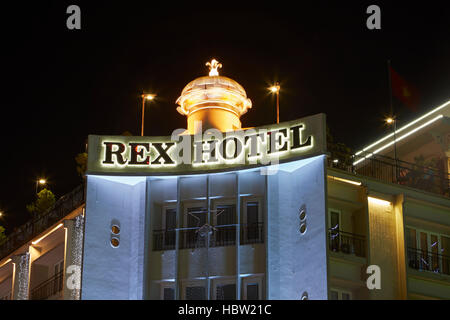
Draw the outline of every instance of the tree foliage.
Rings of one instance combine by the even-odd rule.
[[[327,149],[331,156],[331,159],[335,160],[336,159],[339,161],[337,166],[351,166],[352,162],[351,151],[351,149],[343,143],[341,142],[335,142],[330,130],[328,126],[326,127]]]
[[[81,153],[79,153],[75,158],[77,165],[76,169],[78,174],[83,178],[84,178],[86,172],[87,166],[87,160],[88,154],[85,152]]]
[[[6,238],[5,232],[5,228],[1,226],[0,227],[0,245],[1,245],[5,242],[7,237]]]
[[[51,191],[44,188],[37,195],[37,200],[30,204],[26,206],[26,208],[30,213],[39,214],[43,213],[44,212],[53,206],[56,201],[55,196]]]

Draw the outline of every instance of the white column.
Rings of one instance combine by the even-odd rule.
[[[29,287],[30,265],[30,255],[27,251],[26,253],[13,256],[12,259],[12,263],[14,264],[13,275],[13,286],[12,284],[13,289],[12,300],[29,300]]]
[[[83,245],[84,223],[84,215],[80,215],[71,220],[64,220],[65,234],[64,272],[63,283],[63,296],[64,300],[80,300],[81,280],[81,273],[82,261]]]

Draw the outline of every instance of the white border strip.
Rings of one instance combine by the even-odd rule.
[[[396,133],[397,134],[427,117],[440,110],[450,104],[450,100],[445,103],[429,112],[426,114],[411,122],[397,130]],[[369,149],[375,146],[389,138],[393,136],[395,134],[393,133],[390,134],[370,145],[355,153],[356,156]],[[376,153],[376,150],[375,152],[372,153]]]
[[[395,140],[388,143],[382,147],[369,154],[368,156],[358,160],[353,163],[353,165],[356,165],[361,162],[375,154],[383,150],[392,145],[396,142],[400,141],[414,133],[427,126],[444,117],[443,116],[442,114],[425,123],[419,126],[405,134],[399,138]],[[395,132],[398,133],[398,132],[399,131]]]

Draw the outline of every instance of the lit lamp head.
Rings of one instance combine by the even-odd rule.
[[[176,103],[178,104],[177,111],[181,114],[187,116],[188,124],[188,130],[190,134],[200,133],[200,128],[194,124],[200,121],[202,124],[201,131],[213,128],[223,132],[241,129],[241,124],[240,117],[248,111],[252,106],[251,100],[247,98],[244,88],[238,83],[232,79],[219,75],[218,70],[223,65],[213,58],[212,61],[205,64],[210,68],[209,75],[197,78],[186,85]]]
[[[269,90],[273,93],[278,93],[280,90],[280,86],[278,82],[273,86],[269,87]]]
[[[39,184],[44,185],[46,184],[46,180],[44,179],[39,179],[38,182]]]
[[[153,99],[157,96],[154,94],[142,94],[141,97],[146,99],[147,100],[155,100]]]
[[[394,123],[395,119],[391,117],[390,117],[386,119],[386,123],[389,124],[390,124]]]

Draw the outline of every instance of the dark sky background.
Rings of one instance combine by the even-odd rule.
[[[81,181],[76,172],[75,156],[84,150],[84,144],[88,134],[120,134],[125,131],[140,135],[140,93],[144,91],[158,94],[157,102],[147,105],[145,128],[147,135],[170,135],[174,129],[186,127],[186,118],[177,113],[175,102],[185,85],[196,77],[207,75],[206,61],[216,58],[224,65],[219,74],[235,79],[244,87],[254,107],[241,118],[243,126],[257,126],[276,122],[275,101],[268,93],[267,86],[278,79],[282,87],[280,98],[280,121],[286,121],[322,112],[327,114],[328,124],[335,139],[357,150],[387,132],[382,119],[390,113],[387,65],[388,58],[397,72],[421,92],[421,104],[416,112],[410,110],[394,99],[394,110],[401,125],[450,99],[450,25],[449,12],[442,2],[364,2],[335,1],[247,2],[243,1],[213,2],[186,1],[184,5],[177,2],[134,1],[74,1],[39,1],[2,5],[0,22],[2,97],[0,113],[2,138],[0,164],[1,168],[0,209],[5,214],[0,223],[9,231],[30,217],[25,208],[35,197],[35,182],[38,177],[47,177],[51,190],[59,197],[75,188]],[[81,30],[67,30],[66,25],[66,7],[75,3],[81,7]],[[366,25],[366,7],[375,3],[381,7],[381,30],[367,30]]]

